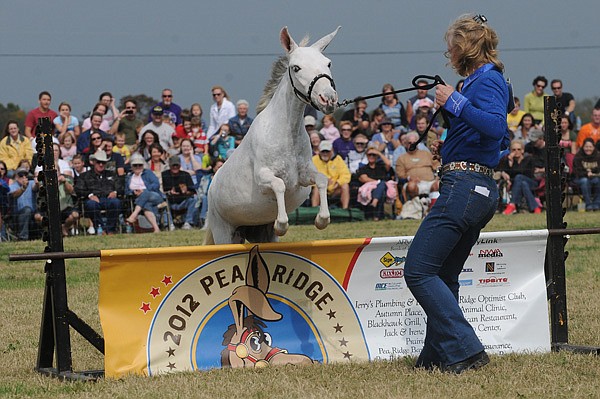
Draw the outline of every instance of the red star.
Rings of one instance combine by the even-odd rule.
[[[144,312],[144,314],[151,310],[150,305],[150,303],[148,303],[142,302],[142,305],[139,309]]]
[[[148,293],[154,298],[155,298],[160,295],[160,288],[158,288],[152,287],[151,291]]]
[[[172,281],[172,277],[171,276],[167,276],[165,275],[163,279],[160,281],[166,286],[173,283]]]

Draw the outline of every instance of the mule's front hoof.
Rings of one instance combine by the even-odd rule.
[[[285,222],[286,223],[281,223],[276,221],[274,225],[274,231],[277,236],[282,236],[286,234],[288,230],[289,226],[289,223]]]
[[[317,229],[321,230],[326,228],[330,223],[330,219],[329,215],[326,217],[321,217],[320,215],[317,215],[316,219],[315,217],[315,225]]]

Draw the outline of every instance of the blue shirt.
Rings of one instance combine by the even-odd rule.
[[[28,185],[25,191],[16,199],[15,204],[17,213],[26,207],[30,207],[34,212],[36,209],[36,200],[35,195],[33,191],[33,187],[35,186],[35,182],[33,180],[29,180]],[[15,181],[10,186],[10,193],[13,193],[21,187],[19,183]]]
[[[510,138],[506,118],[509,99],[509,91],[508,86],[501,72],[491,64],[486,64],[477,70],[465,80],[462,93],[453,92],[443,107],[449,114],[450,126],[441,151],[442,159],[444,164],[455,161],[466,161],[480,164],[493,168],[497,166],[500,158],[501,146],[509,144]]]

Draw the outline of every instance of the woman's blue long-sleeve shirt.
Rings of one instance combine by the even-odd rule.
[[[500,159],[501,147],[509,145],[509,133],[507,125],[507,108],[509,101],[509,91],[508,86],[501,72],[491,64],[484,64],[465,80],[462,93],[453,92],[443,108],[450,113],[450,126],[441,151],[443,164],[455,161],[464,161],[478,163],[493,168],[497,166]]]

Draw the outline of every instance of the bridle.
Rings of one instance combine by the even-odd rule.
[[[291,72],[292,66],[288,67],[288,71],[290,82],[296,96],[307,105],[310,105],[316,109],[318,109],[318,105],[317,105],[312,101],[311,96],[314,86],[319,79],[324,78],[328,79],[330,81],[331,85],[334,90],[336,89],[335,83],[332,77],[325,73],[317,75],[313,78],[308,87],[307,95],[298,90],[294,84],[294,81],[292,75],[292,70]]]

